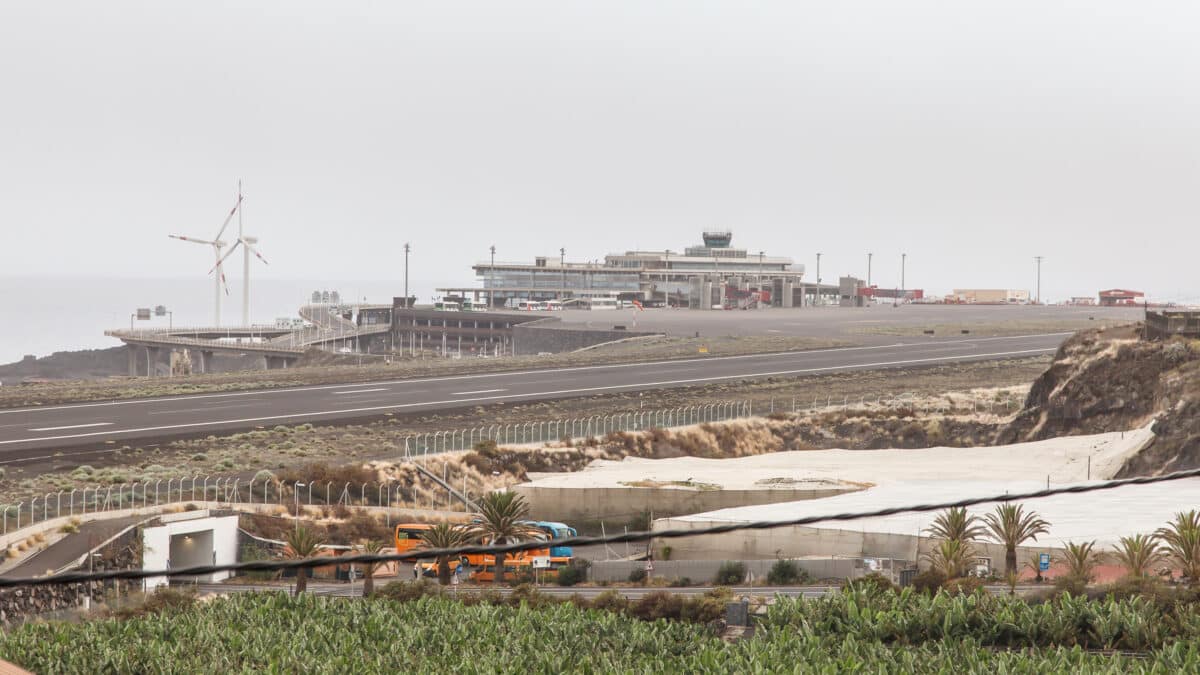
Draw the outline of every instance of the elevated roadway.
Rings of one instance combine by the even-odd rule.
[[[1053,353],[1070,332],[1004,337],[924,339],[899,339],[889,344],[754,355],[707,357],[633,364],[618,364],[298,387],[294,388],[205,394],[0,410],[0,462],[51,456],[59,449],[119,442],[124,444],[192,435],[227,432],[277,424],[320,423],[376,417],[396,413],[425,412],[511,402],[565,398],[631,391],[692,386],[770,377],[797,377],[845,371],[916,367],[961,362],[1027,357]]]

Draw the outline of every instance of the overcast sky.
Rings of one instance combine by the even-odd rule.
[[[402,243],[413,242],[413,277],[470,282],[469,265],[496,244],[500,260],[523,260],[566,247],[568,260],[585,260],[633,247],[682,250],[706,228],[731,228],[735,245],[794,258],[811,269],[820,250],[823,277],[865,272],[867,251],[875,252],[874,280],[898,285],[900,254],[908,253],[908,285],[944,292],[954,287],[1034,287],[1035,255],[1044,255],[1044,295],[1059,298],[1115,286],[1145,289],[1155,298],[1200,298],[1196,267],[1200,134],[1200,4],[1193,2],[990,2],[898,0],[817,2],[496,1],[464,2],[106,2],[6,2],[0,5],[0,275],[203,276],[211,261],[205,249],[167,239],[167,233],[213,236],[243,179],[246,224],[272,265],[255,273],[274,278],[402,279]]]

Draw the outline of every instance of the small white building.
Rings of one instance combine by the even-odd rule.
[[[232,564],[237,562],[238,548],[238,515],[211,517],[208,511],[200,510],[161,516],[162,526],[144,528],[142,536],[143,546],[143,570],[149,571],[178,569],[202,565]],[[168,576],[148,577],[143,582],[145,591],[150,592],[169,583]],[[232,575],[228,572],[218,572],[186,579],[207,583],[223,581]]]

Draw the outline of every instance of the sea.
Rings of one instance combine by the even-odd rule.
[[[162,305],[172,314],[145,321],[133,320],[134,327],[211,326],[214,320],[214,297],[212,278],[180,278],[140,279],[89,277],[8,277],[0,277],[0,364],[18,361],[26,355],[45,356],[58,351],[108,348],[122,345],[118,340],[104,335],[104,330],[128,328],[137,309]],[[365,302],[390,304],[393,297],[404,295],[403,278],[396,280],[306,280],[252,279],[251,318],[253,324],[273,324],[277,318],[297,318],[300,306],[311,301],[313,291],[337,291],[343,303]],[[409,279],[409,292],[421,302],[432,301],[437,287],[472,285],[472,279]],[[222,325],[240,325],[242,316],[242,288],[238,279],[230,279],[229,294],[222,297]]]

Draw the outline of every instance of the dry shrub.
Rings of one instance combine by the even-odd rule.
[[[942,589],[951,594],[968,595],[973,594],[986,586],[984,580],[976,577],[963,577],[949,580],[942,584]]]
[[[278,479],[285,483],[292,483],[296,481],[307,482],[312,482],[318,485],[332,483],[336,486],[343,486],[347,483],[357,484],[378,482],[378,477],[376,471],[366,466],[357,464],[336,466],[325,463],[310,463],[301,467],[281,469]]]
[[[590,605],[592,609],[614,612],[625,612],[629,607],[630,603],[628,599],[615,590],[608,590],[601,593],[591,600]]]
[[[352,514],[343,522],[331,522],[326,525],[328,543],[345,544],[351,544],[365,540],[374,540],[391,541],[393,534],[392,530],[382,521],[374,515],[362,512]]]
[[[106,612],[106,616],[117,619],[128,619],[167,612],[174,613],[184,611],[192,607],[196,601],[196,596],[194,592],[186,590],[178,590],[167,588],[160,588],[154,592],[143,596],[139,602],[113,609]]]
[[[668,619],[677,620],[681,618],[684,603],[680,596],[664,591],[655,591],[644,596],[629,607],[628,612],[636,618],[649,621],[660,619]]]
[[[424,597],[439,597],[443,595],[442,589],[437,583],[427,579],[412,581],[393,581],[375,590],[372,598],[390,600],[400,602],[407,602],[417,600]]]

